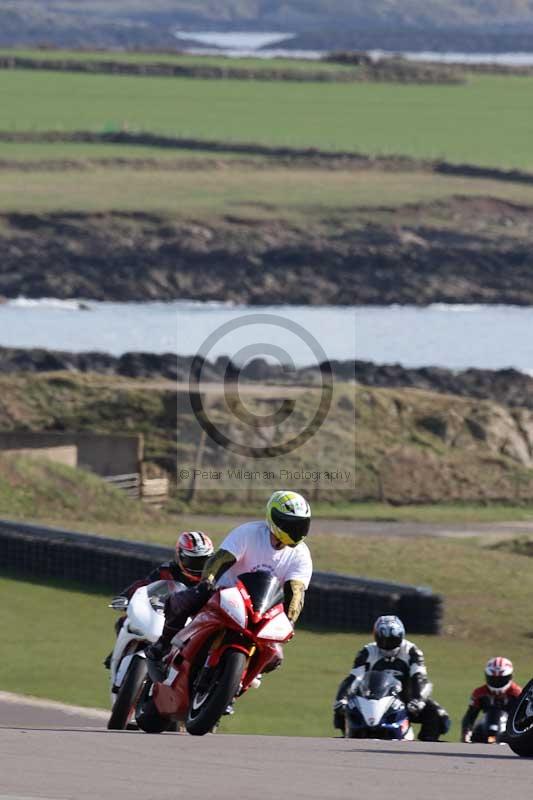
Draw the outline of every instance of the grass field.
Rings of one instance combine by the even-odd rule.
[[[468,84],[457,86],[423,86],[384,84],[335,84],[217,80],[196,81],[178,78],[153,78],[13,70],[1,73],[2,129],[11,131],[76,130],[111,131],[125,128],[184,136],[298,146],[317,146],[331,150],[341,149],[374,154],[396,154],[509,167],[533,168],[531,141],[531,77],[472,77]]]
[[[142,210],[168,214],[201,214],[204,218],[232,212],[255,218],[287,218],[307,225],[311,213],[314,217],[315,231],[319,233],[321,224],[329,227],[333,220],[328,216],[333,212],[353,227],[371,221],[387,222],[387,209],[410,203],[426,203],[456,196],[489,196],[529,205],[533,202],[533,188],[518,184],[442,176],[413,172],[403,173],[371,171],[330,171],[326,169],[255,168],[236,166],[202,171],[122,168],[115,166],[97,167],[81,175],[76,171],[35,171],[1,170],[0,211],[79,211]]]
[[[342,567],[346,572],[349,555],[350,572],[432,586],[446,596],[445,633],[440,637],[412,636],[425,652],[437,699],[447,708],[455,722],[448,738],[458,740],[459,724],[471,689],[480,682],[484,662],[492,655],[503,654],[514,659],[517,679],[523,683],[532,675],[530,601],[533,590],[533,574],[528,557],[483,549],[470,544],[436,540],[364,539],[322,537],[311,542],[316,568]],[[74,587],[32,584],[3,577],[0,581],[0,623],[3,631],[4,657],[0,666],[0,689],[86,705],[107,707],[107,675],[100,662],[112,645],[114,616],[107,608],[108,597],[101,594],[86,594]],[[286,646],[286,662],[281,670],[264,681],[262,688],[239,701],[236,716],[223,722],[222,729],[236,732],[331,736],[331,704],[338,682],[349,671],[355,650],[368,640],[368,634],[331,633],[299,629],[293,642]]]

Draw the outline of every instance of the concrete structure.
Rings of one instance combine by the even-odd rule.
[[[122,475],[140,475],[144,452],[144,440],[142,434],[124,435],[66,432],[0,431],[0,452],[8,452],[23,455],[43,458],[85,468],[103,477]]]
[[[13,449],[1,450],[5,453],[17,456],[22,456],[46,460],[66,465],[74,468],[78,466],[78,449],[76,445],[60,445],[56,446],[26,449]]]

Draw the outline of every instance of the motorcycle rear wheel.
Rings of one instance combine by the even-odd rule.
[[[202,692],[196,690],[192,692],[186,723],[187,732],[192,735],[204,735],[212,730],[217,724],[226,707],[232,702],[238,690],[240,682],[246,663],[246,657],[244,653],[234,650],[228,650],[223,655],[214,673],[212,682],[206,691]]]
[[[533,678],[525,686],[519,698],[515,709],[513,713],[509,715],[506,731],[505,740],[514,753],[522,757],[533,757]]]
[[[113,730],[125,730],[134,711],[140,696],[146,679],[147,671],[145,658],[139,657],[133,658],[114,703],[111,715],[106,728]]]

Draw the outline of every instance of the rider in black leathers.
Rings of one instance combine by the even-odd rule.
[[[402,683],[402,699],[406,704],[410,721],[422,724],[418,737],[422,741],[436,741],[450,729],[450,719],[445,709],[429,697],[431,689],[422,651],[412,642],[404,638],[406,630],[397,616],[382,616],[377,619],[374,628],[375,641],[367,644],[356,655],[352,671],[340,684],[334,704],[334,727],[344,732],[345,726],[344,711],[349,688],[355,679],[360,678],[369,670],[387,670],[393,672]]]

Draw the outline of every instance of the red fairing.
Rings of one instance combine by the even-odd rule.
[[[244,586],[238,581],[236,586],[218,590],[210,599],[199,614],[174,638],[175,645],[169,657],[169,670],[165,681],[154,685],[153,698],[158,711],[161,715],[180,720],[186,719],[190,700],[189,692],[191,671],[194,666],[194,673],[203,666],[215,667],[224,652],[229,649],[242,651],[249,657],[241,682],[241,693],[247,689],[254,678],[273,662],[279,661],[280,643],[287,641],[293,636],[293,630],[281,603],[262,614],[254,612],[249,595]],[[211,644],[206,658],[205,652],[209,642]]]
[[[206,641],[215,635],[222,628],[220,617],[209,609],[213,598],[207,605],[181,633],[178,646],[173,648],[169,657],[170,669],[167,678],[164,683],[158,683],[154,685],[153,695],[157,708],[161,714],[167,714],[178,719],[185,719],[189,702],[189,675],[191,667],[198,653]]]

